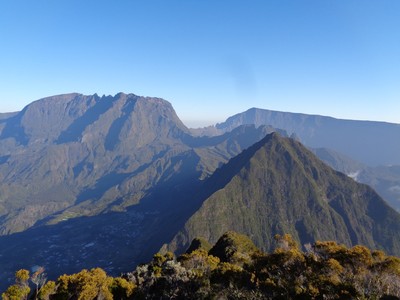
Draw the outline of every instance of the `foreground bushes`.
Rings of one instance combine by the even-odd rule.
[[[220,299],[398,299],[400,295],[400,258],[386,256],[382,251],[372,251],[362,246],[356,246],[350,249],[334,242],[317,242],[313,245],[306,245],[306,251],[302,251],[289,235],[275,237],[277,244],[276,250],[270,254],[260,252],[247,237],[233,232],[228,232],[221,237],[213,248],[206,243],[200,243],[196,239],[187,252],[176,259],[172,253],[155,254],[151,262],[138,266],[135,271],[116,278],[109,277],[102,269],[83,270],[77,274],[60,276],[56,282],[50,281],[46,282],[43,270],[39,275],[36,271],[31,277],[28,271],[22,269],[16,273],[16,282],[3,295],[3,299]]]

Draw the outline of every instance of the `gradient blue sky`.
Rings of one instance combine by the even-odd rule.
[[[0,4],[0,112],[20,110],[30,102],[47,96],[72,92],[106,95],[122,92],[163,98],[171,102],[181,119],[190,126],[207,125],[223,121],[226,117],[253,107],[333,116],[339,118],[376,120],[400,123],[400,1],[337,0],[211,1],[143,1],[37,0],[33,1],[3,0]]]

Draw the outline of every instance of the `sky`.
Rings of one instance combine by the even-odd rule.
[[[159,97],[171,102],[178,115],[187,126],[194,127],[209,125],[224,121],[227,117],[254,107],[274,110],[324,115],[347,119],[372,120],[400,123],[400,0],[338,0],[264,0],[260,1],[212,0],[113,1],[89,0],[1,0],[0,8],[0,112],[18,111],[33,101],[48,96],[73,92],[85,94],[113,95],[122,92],[145,96]]]

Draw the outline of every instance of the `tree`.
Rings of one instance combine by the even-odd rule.
[[[54,294],[56,289],[56,285],[54,281],[48,281],[43,285],[38,294],[37,298],[41,300],[49,300],[50,296]]]
[[[59,277],[57,281],[57,285],[56,294],[63,299],[70,299],[72,298],[80,300],[89,300],[99,298],[108,300],[112,300],[113,298],[110,288],[112,286],[113,280],[112,278],[107,276],[104,270],[100,268],[94,268],[89,271],[85,269],[80,272],[76,274],[70,275],[63,275]]]
[[[123,299],[128,299],[132,296],[134,291],[136,287],[134,283],[132,282],[127,281],[126,279],[121,277],[116,277],[118,278],[113,278],[112,285],[111,283],[110,289],[114,299],[125,300]]]
[[[37,269],[31,277],[30,279],[31,281],[35,286],[35,299],[38,299],[38,296],[40,291],[46,282],[47,278],[46,276],[45,269],[42,267],[38,267]]]
[[[3,300],[22,300],[27,299],[30,292],[30,289],[28,284],[29,276],[29,271],[25,270],[26,269],[21,269],[15,273],[15,281],[16,283],[8,288],[2,295]]]

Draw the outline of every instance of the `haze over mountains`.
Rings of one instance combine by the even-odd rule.
[[[325,122],[323,117],[279,115],[283,122],[272,124],[253,124],[246,117],[231,118],[224,124],[217,125],[212,136],[195,136],[178,118],[170,103],[164,100],[121,93],[113,96],[70,94],[45,98],[32,103],[17,113],[0,115],[0,235],[2,277],[10,277],[16,269],[44,265],[51,276],[97,266],[115,274],[132,269],[138,263],[145,260],[163,246],[182,250],[197,232],[213,239],[229,228],[248,234],[258,245],[267,245],[275,233],[291,233],[301,243],[322,239],[334,239],[347,244],[362,243],[370,247],[382,249],[392,254],[400,254],[400,216],[370,188],[357,183],[350,178],[329,168],[298,142],[284,137],[295,134],[301,142],[309,140],[310,146],[327,147],[314,142],[318,140],[342,143],[333,126],[337,123],[339,127],[360,134],[359,139],[355,138],[355,149],[362,150],[362,137],[381,133],[382,128],[389,130],[387,146],[373,158],[373,152],[380,149],[368,147],[360,156],[375,162],[397,161],[393,151],[399,146],[392,140],[400,131],[397,124],[367,123],[368,134],[355,122],[346,121],[342,127],[339,120]],[[331,163],[337,166],[347,165],[339,153]],[[249,110],[253,116],[261,116],[254,110]],[[380,135],[375,141],[384,141]],[[349,145],[350,134],[345,139]],[[298,124],[299,132],[294,130]]]
[[[217,132],[227,132],[240,125],[247,124],[253,124],[257,126],[267,124],[276,128],[286,130],[289,135],[295,133],[297,137],[301,140],[303,144],[309,147],[318,148],[322,147],[332,149],[351,157],[356,160],[371,166],[384,165],[400,165],[400,124],[396,124],[383,122],[369,121],[342,120],[324,116],[274,111],[263,109],[253,108],[228,118],[225,122],[216,125]]]
[[[357,181],[371,186],[395,209],[400,212],[400,166],[398,165],[372,167],[361,163],[351,158],[330,149],[322,148],[317,148],[315,149],[311,149],[320,159],[333,168],[348,175]]]

